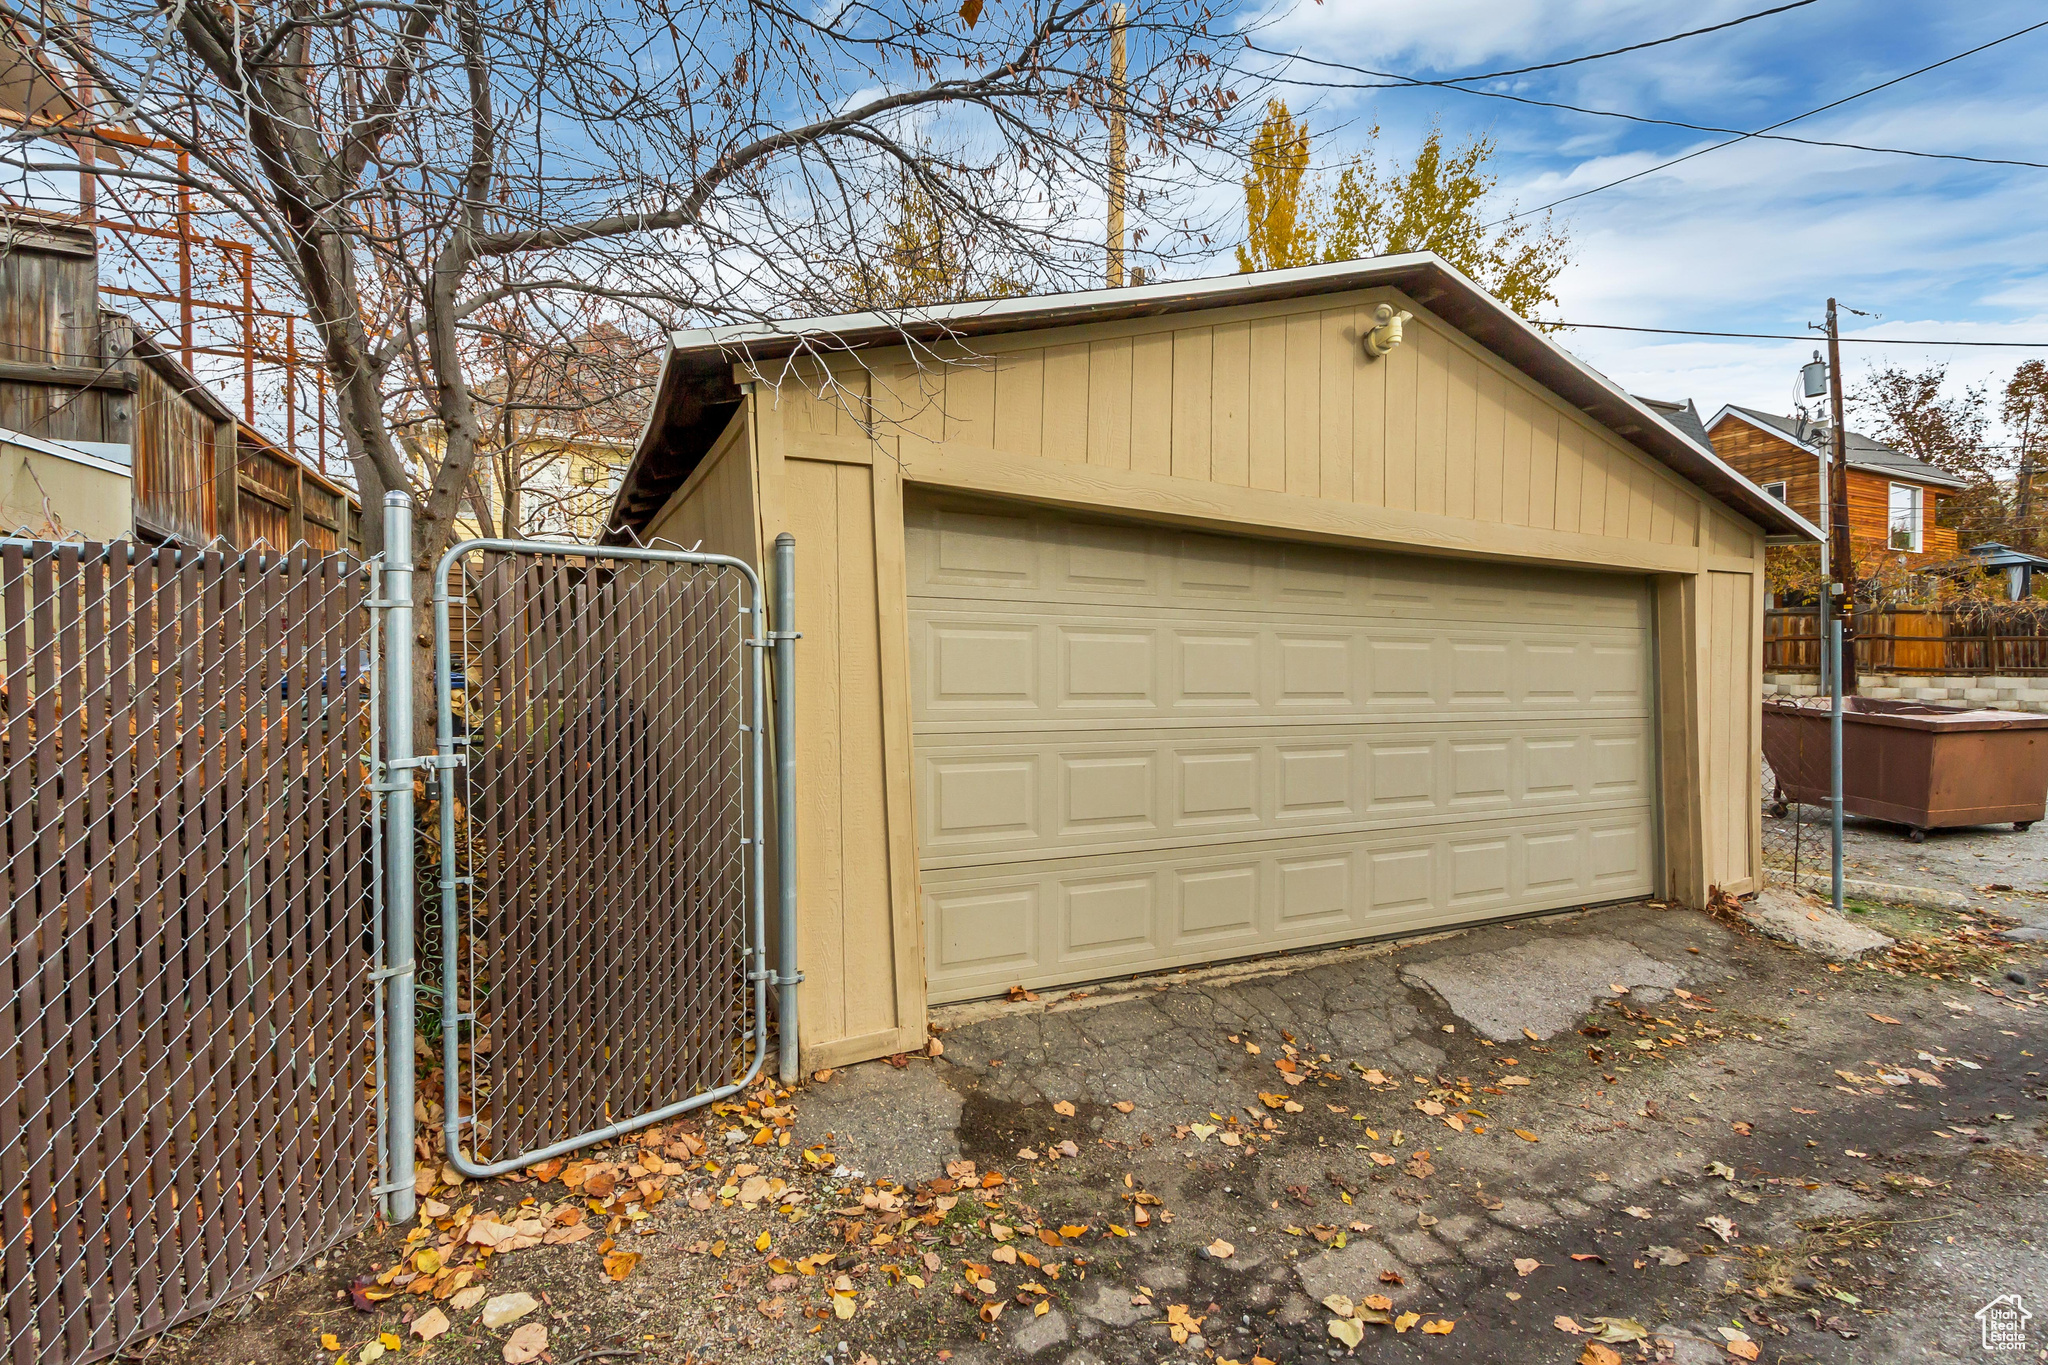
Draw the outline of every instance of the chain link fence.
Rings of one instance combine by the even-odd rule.
[[[366,770],[369,709],[363,566],[346,555],[9,542],[0,547],[0,718],[10,1006],[0,1018],[0,1357],[19,1365],[93,1360],[253,1289],[361,1227],[378,1177],[374,883]]]
[[[1778,745],[1777,759],[1797,769],[1782,778],[1773,763],[1773,744],[1766,742],[1761,764],[1762,856],[1764,876],[1769,883],[1827,894],[1831,888],[1833,850],[1831,813],[1828,805],[1792,800],[1788,790],[1826,790],[1830,755],[1805,750],[1806,729],[1791,730],[1790,752]],[[1827,698],[1814,700],[1813,705],[1826,706]],[[1769,731],[1772,722],[1767,714],[1764,724]]]

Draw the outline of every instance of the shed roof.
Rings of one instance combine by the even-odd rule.
[[[1967,487],[1965,480],[1942,468],[1887,446],[1851,429],[1845,436],[1846,457],[1849,467],[1949,488]],[[1825,425],[1810,428],[1802,438],[1799,419],[1771,414],[1735,405],[1725,405],[1709,425],[1717,425],[1725,416],[1732,415],[1765,429],[1796,445],[1811,448],[1811,441],[1820,438],[1814,433],[1827,431]]]
[[[738,324],[676,332],[670,339],[650,413],[614,502],[606,541],[619,542],[643,529],[709,450],[740,398],[731,368],[805,354],[824,356],[913,343],[961,342],[996,334],[1159,316],[1379,287],[1394,288],[1772,535],[1819,540],[1819,530],[1718,458],[1711,448],[1565,350],[1433,253],[1415,253],[1280,270],[1031,297],[975,301],[929,308]]]

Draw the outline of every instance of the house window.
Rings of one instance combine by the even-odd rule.
[[[1787,483],[1783,481],[1774,481],[1762,484],[1762,489],[1764,493],[1782,503],[1787,503]]]
[[[1922,525],[1923,491],[1919,486],[1892,482],[1889,486],[1889,548],[1918,553],[1922,547]]]

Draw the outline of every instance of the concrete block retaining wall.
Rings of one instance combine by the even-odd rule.
[[[1859,693],[1870,698],[1918,701],[1961,708],[1985,708],[2048,713],[2048,677],[2023,676],[1926,676],[1859,674]],[[1763,696],[1819,696],[1819,678],[1813,674],[1766,674],[1763,679]]]

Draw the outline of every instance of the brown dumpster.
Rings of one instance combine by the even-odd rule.
[[[1844,811],[1908,826],[1916,843],[1931,829],[2009,822],[2022,831],[2048,813],[2048,715],[1988,710],[1957,710],[1920,703],[1851,697],[1843,703]],[[1763,749],[1776,777],[1775,801],[1826,805],[1829,799],[1829,713],[1825,699],[1774,698],[1763,701]]]

